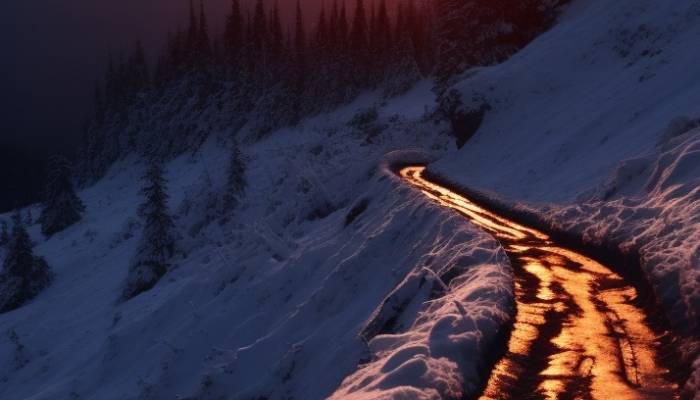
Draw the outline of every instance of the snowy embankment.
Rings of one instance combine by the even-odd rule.
[[[514,312],[514,298],[512,274],[506,254],[494,238],[470,224],[465,224],[463,216],[443,208],[439,212],[442,221],[437,224],[439,232],[454,232],[440,240],[439,247],[424,254],[424,258],[382,302],[363,329],[362,336],[368,341],[371,358],[343,382],[342,386],[333,394],[332,399],[395,399],[400,398],[423,399],[458,399],[478,395],[478,388],[487,380],[492,354],[499,351],[500,341]],[[393,153],[396,163],[422,161],[418,155]],[[403,192],[405,188],[397,187],[394,191]]]
[[[572,2],[557,25],[502,65],[470,71],[455,87],[465,99],[477,99],[466,107],[478,108],[484,99],[491,107],[479,131],[461,151],[450,154],[432,166],[433,171],[458,184],[487,193],[497,193],[500,200],[538,211],[554,227],[576,233],[588,242],[614,244],[627,254],[638,254],[640,263],[677,334],[696,339],[700,324],[700,160],[700,133],[699,126],[700,83],[695,66],[700,63],[700,4],[695,0],[675,1],[660,7],[657,1],[618,1],[593,0]],[[700,359],[694,367],[698,371],[685,388],[700,395]],[[682,351],[688,355],[696,354],[691,343]]]
[[[184,155],[167,164],[171,208],[179,233],[179,256],[173,260],[173,268],[155,288],[125,303],[119,299],[142,224],[136,215],[142,163],[133,156],[117,163],[102,181],[80,193],[87,207],[83,221],[46,241],[39,233],[37,224],[31,227],[37,253],[46,258],[56,274],[55,283],[28,305],[0,317],[0,397],[4,399],[132,399],[221,398],[320,399],[337,393],[369,393],[385,399],[406,392],[422,397],[455,397],[481,383],[486,353],[490,351],[499,329],[511,319],[513,281],[508,260],[497,242],[461,217],[430,202],[383,167],[377,168],[385,153],[408,142],[441,153],[447,145],[447,139],[434,134],[436,126],[416,123],[433,100],[425,81],[405,96],[384,103],[376,97],[364,96],[355,103],[243,147],[248,161],[247,194],[227,223],[211,220],[224,188],[230,132],[215,132],[196,153]],[[368,141],[362,131],[345,123],[376,102],[379,120],[371,122],[384,132]],[[361,379],[369,372],[376,374],[369,380]]]

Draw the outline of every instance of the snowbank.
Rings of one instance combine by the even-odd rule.
[[[491,107],[477,135],[461,150],[448,155],[433,166],[433,171],[457,183],[483,192],[495,193],[508,202],[528,202],[554,226],[580,233],[587,241],[613,243],[629,254],[639,254],[641,264],[677,332],[696,337],[700,323],[700,224],[698,135],[697,124],[700,84],[693,66],[700,63],[700,4],[693,0],[674,1],[661,7],[653,0],[611,2],[597,0],[572,2],[557,25],[502,65],[472,71],[455,87],[464,99],[484,99]]]

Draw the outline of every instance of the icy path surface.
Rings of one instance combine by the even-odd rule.
[[[637,295],[635,288],[626,284],[621,277],[605,266],[578,253],[559,247],[547,235],[515,223],[483,209],[456,193],[423,178],[424,167],[407,167],[401,171],[402,177],[429,197],[443,205],[457,211],[500,240],[513,261],[516,277],[517,316],[505,356],[496,364],[481,399],[520,399],[534,397],[547,399],[570,398],[601,399],[678,399],[678,387],[668,379],[669,371],[658,363],[660,347],[657,333],[648,325],[644,312],[635,302]]]

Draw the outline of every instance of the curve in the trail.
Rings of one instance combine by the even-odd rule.
[[[399,173],[405,180],[442,205],[454,209],[497,238],[513,260],[516,277],[516,296],[517,312],[505,355],[495,365],[480,400],[569,399],[631,400],[636,399],[678,399],[678,386],[669,379],[669,371],[658,363],[660,350],[659,335],[649,326],[644,310],[635,304],[637,291],[609,268],[583,255],[559,246],[546,234],[514,222],[480,207],[460,194],[424,178],[425,166],[404,167]]]

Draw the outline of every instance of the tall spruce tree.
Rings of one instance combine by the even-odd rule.
[[[53,273],[44,259],[33,254],[33,245],[24,225],[18,209],[13,216],[13,226],[7,253],[0,276],[0,313],[16,309],[33,299],[50,284],[53,278]]]
[[[273,64],[281,64],[285,49],[285,41],[278,3],[276,2],[270,12],[269,21],[269,45]],[[275,65],[275,67],[279,67],[279,65]]]
[[[243,155],[237,142],[234,142],[231,149],[229,164],[227,174],[227,183],[224,196],[223,198],[224,214],[230,213],[238,204],[247,186],[247,183],[245,175],[246,171],[246,167]]]
[[[318,52],[322,54],[327,52],[328,50],[330,32],[329,31],[326,13],[325,4],[323,4],[320,12],[316,29],[315,40],[315,44]]]
[[[9,230],[7,222],[5,220],[1,220],[3,221],[0,221],[0,247],[4,247],[8,245],[10,241]]]
[[[404,29],[397,31],[395,44],[390,51],[387,60],[389,65],[384,68],[385,72],[384,83],[384,94],[389,97],[403,94],[413,86],[421,77],[420,69],[417,62],[411,27],[410,25],[405,25]]]
[[[471,38],[467,27],[474,23],[469,20],[469,9],[473,0],[436,0],[435,6],[436,12],[437,36],[437,64],[435,69],[436,87],[439,94],[443,93],[449,84],[450,79],[465,70],[473,62],[470,48]]]
[[[263,0],[258,0],[256,4],[251,27],[252,31],[249,37],[255,49],[258,53],[264,50],[264,49],[267,44],[267,20]]]
[[[137,41],[129,61],[128,72],[128,82],[129,96],[133,96],[137,93],[146,90],[150,82],[150,78],[145,54],[141,40]]]
[[[303,68],[306,62],[306,32],[304,24],[304,19],[301,6],[299,0],[298,0],[296,7],[295,39],[295,49],[296,63]]]
[[[347,15],[347,10],[345,2],[343,0],[338,20],[338,29],[337,40],[338,48],[342,51],[347,51],[347,47],[349,32],[349,25]]]
[[[212,47],[209,35],[209,29],[203,0],[200,0],[200,11],[198,25],[198,29],[196,41],[196,49],[195,53],[197,58],[196,61],[197,65],[201,67],[205,67],[212,61]]]
[[[189,66],[195,65],[196,61],[196,53],[199,33],[198,20],[195,11],[194,4],[193,0],[190,0],[189,5],[189,21],[187,29],[186,45],[187,53],[187,58]]]
[[[125,301],[141,293],[151,289],[165,275],[169,268],[171,259],[175,253],[176,239],[174,224],[168,210],[168,199],[166,183],[163,173],[163,168],[159,162],[151,162],[143,178],[144,186],[142,190],[144,201],[138,210],[143,222],[143,227],[140,240],[135,254],[131,262],[128,276],[122,297]]]
[[[360,88],[364,87],[368,84],[369,74],[369,66],[370,62],[368,40],[368,25],[366,13],[364,5],[364,0],[356,0],[356,3],[349,41],[350,43],[350,53],[354,61],[354,84],[356,88]]]
[[[226,19],[224,31],[224,36],[225,54],[230,66],[235,68],[238,63],[243,44],[243,18],[239,0],[232,0],[231,5],[230,12]]]
[[[43,234],[47,236],[51,236],[78,222],[81,218],[85,208],[83,203],[76,193],[75,189],[72,182],[72,170],[69,162],[64,156],[53,156],[50,161],[50,167],[47,180],[46,193],[46,198],[42,212],[39,219],[42,229]]]

